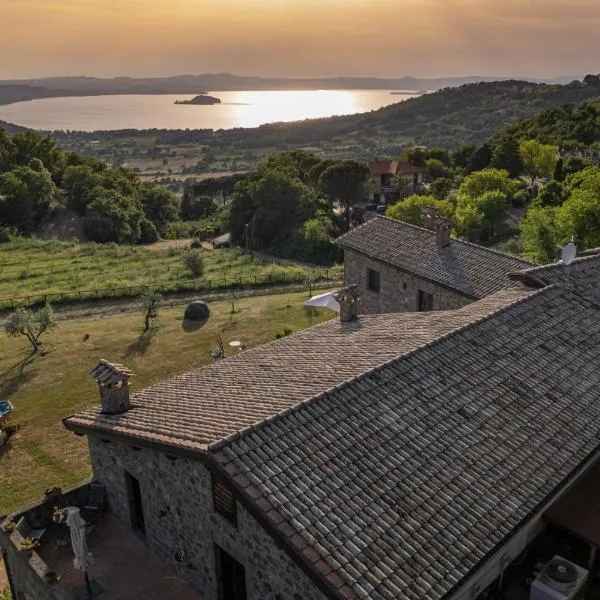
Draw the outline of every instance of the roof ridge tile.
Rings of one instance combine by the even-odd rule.
[[[557,288],[554,284],[541,289],[536,290],[524,296],[517,298],[498,308],[494,308],[490,312],[480,316],[475,316],[474,319],[447,332],[440,334],[434,339],[424,343],[417,347],[383,362],[355,376],[349,378],[317,394],[303,400],[255,423],[246,429],[254,431],[261,428],[266,424],[281,420],[285,416],[296,412],[305,406],[309,406],[336,391],[340,391],[352,384],[359,383],[373,374],[377,373],[385,368],[401,361],[407,360],[433,346],[482,322],[507,311],[544,293]],[[244,434],[243,430],[234,432],[228,436],[207,445],[207,451],[210,453],[218,451],[230,443],[242,438]]]

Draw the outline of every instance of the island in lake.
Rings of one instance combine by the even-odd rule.
[[[189,100],[176,100],[174,104],[191,105],[210,105],[217,104],[221,103],[221,99],[202,93]]]

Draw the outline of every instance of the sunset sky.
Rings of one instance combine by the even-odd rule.
[[[54,75],[137,76],[160,76],[185,73],[224,72],[268,76],[313,76],[358,75],[388,77],[411,75],[426,77],[461,75],[508,75],[542,77],[577,75],[600,72],[600,0],[0,0],[2,31],[0,38],[0,78],[22,78]]]

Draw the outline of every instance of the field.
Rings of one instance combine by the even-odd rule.
[[[19,426],[19,430],[0,451],[0,515],[41,495],[45,489],[53,485],[66,486],[88,476],[90,470],[85,439],[77,437],[63,428],[60,420],[87,405],[97,403],[97,387],[88,374],[99,359],[104,358],[129,365],[135,375],[131,383],[134,390],[209,362],[209,350],[216,346],[216,335],[221,334],[226,350],[229,341],[240,340],[249,347],[272,340],[286,329],[297,331],[332,317],[333,313],[324,309],[308,309],[302,306],[306,294],[289,294],[240,300],[236,305],[236,313],[231,315],[231,302],[217,302],[210,305],[211,317],[203,327],[190,329],[181,319],[183,308],[162,309],[156,327],[147,335],[141,335],[142,315],[136,313],[98,319],[63,321],[55,330],[47,335],[48,344],[55,346],[55,350],[30,362],[25,362],[29,353],[25,340],[0,335],[0,398],[10,400],[15,407],[14,420]]]
[[[170,248],[152,251],[140,246],[33,240],[19,240],[0,245],[0,308],[20,304],[28,304],[48,298],[51,302],[131,295],[138,295],[144,291],[144,286],[154,286],[165,292],[220,289],[239,286],[258,286],[273,283],[303,282],[308,280],[339,279],[339,269],[331,271],[310,269],[293,265],[263,262],[236,249],[202,250],[204,257],[204,276],[200,279],[193,279],[193,274],[182,264],[187,248]]]

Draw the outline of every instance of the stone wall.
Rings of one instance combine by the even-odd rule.
[[[89,442],[94,478],[105,485],[107,502],[111,510],[126,524],[131,523],[125,471],[139,480],[146,531],[145,540],[150,548],[170,563],[177,565],[175,557],[184,553],[186,564],[177,566],[177,572],[198,588],[205,600],[218,600],[217,586],[215,543],[245,567],[248,600],[324,600],[325,597],[244,508],[237,502],[237,526],[213,510],[211,474],[202,462],[171,456],[146,448],[136,448],[132,445],[90,437]]]
[[[351,250],[345,250],[344,267],[344,285],[357,284],[361,298],[363,313],[370,314],[404,312],[413,312],[418,310],[418,298],[419,290],[433,295],[433,310],[447,310],[459,308],[471,303],[473,299],[436,284],[427,281],[411,274],[373,260]],[[367,289],[367,270],[370,268],[380,273],[380,292],[375,292]]]
[[[13,600],[73,600],[73,596],[58,582],[47,582],[44,577],[49,568],[36,551],[26,552],[20,550],[23,537],[16,528],[8,532],[5,529],[8,523],[16,524],[21,516],[25,516],[30,526],[34,528],[45,528],[53,525],[52,517],[54,505],[81,505],[89,493],[88,486],[89,482],[88,481],[67,490],[60,496],[40,501],[22,509],[8,516],[0,525],[0,548],[14,596]]]

